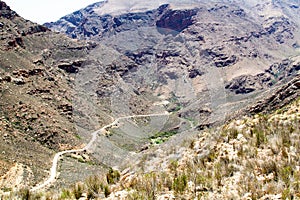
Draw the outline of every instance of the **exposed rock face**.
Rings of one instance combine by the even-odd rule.
[[[285,106],[294,101],[294,100],[299,98],[300,94],[300,77],[298,72],[291,80],[287,81],[284,79],[277,84],[275,86],[273,89],[266,92],[253,99],[253,100],[249,106],[249,104],[234,113],[230,116],[229,115],[228,120],[231,120],[238,117],[245,115],[261,113],[269,113],[275,110],[280,109]]]
[[[266,98],[258,102],[254,105],[249,108],[249,112],[251,113],[268,112],[272,111],[272,110],[281,108],[296,99],[300,96],[300,76],[298,73],[298,75],[285,85],[274,90],[271,95],[266,96]]]
[[[270,18],[265,21],[265,27],[264,27],[266,32],[262,34],[273,34],[276,39],[277,42],[279,43],[283,43],[288,39],[292,39],[294,36],[293,32],[294,32],[292,24],[288,18],[284,17],[277,17],[273,18]]]
[[[195,10],[169,10],[164,13],[156,23],[157,28],[158,26],[158,31],[165,34],[172,33],[173,33],[177,34],[185,29],[189,26],[193,24],[193,19],[192,19],[197,13],[197,9],[193,9]]]
[[[275,63],[268,68],[270,69],[266,69],[264,73],[257,74],[256,76],[248,75],[243,75],[233,79],[230,83],[226,84],[225,88],[231,90],[229,91],[234,92],[237,94],[244,94],[253,92],[253,91],[265,89],[270,87],[275,84],[279,81],[289,79],[287,78],[292,77],[299,73],[300,68],[300,64],[298,61],[294,61],[287,59],[279,63]]]
[[[95,40],[121,54],[119,61],[113,59],[105,66],[106,78],[100,77],[96,92],[99,98],[108,97],[114,93],[107,88],[116,87],[114,83],[119,75],[124,84],[122,90],[126,91],[132,87],[131,94],[136,97],[142,94],[151,94],[162,97],[166,100],[173,100],[169,108],[173,111],[182,108],[181,116],[196,118],[201,123],[209,125],[214,117],[208,120],[222,104],[238,105],[243,95],[247,98],[252,92],[262,92],[281,80],[294,76],[298,67],[293,67],[292,60],[297,54],[297,45],[300,38],[297,32],[300,24],[296,16],[298,11],[293,1],[283,2],[266,0],[258,2],[245,0],[241,3],[232,4],[226,1],[216,4],[210,1],[183,1],[179,3],[175,1],[166,3],[151,9],[126,9],[126,4],[119,7],[124,9],[115,13],[109,9],[110,2],[100,2],[66,16],[55,22],[44,24],[53,30],[63,32],[74,38]],[[197,112],[198,108],[210,103],[211,114]],[[230,113],[232,107],[226,107],[226,109],[219,112]],[[114,6],[118,8],[118,3],[114,2]],[[231,96],[229,101],[225,95]],[[288,54],[291,59],[286,61]],[[114,71],[119,71],[116,77]],[[278,74],[275,70],[283,72]]]
[[[50,31],[49,29],[44,26],[40,25],[33,25],[35,26],[30,26],[28,29],[28,30],[22,32],[22,36],[24,36],[28,34],[31,34],[43,32]]]
[[[86,8],[64,17],[59,20],[60,21],[45,24],[46,26],[58,31],[63,31],[69,35],[73,38],[99,38],[108,37],[116,34],[120,32],[131,30],[135,27],[141,27],[145,26],[154,25],[157,17],[163,13],[169,6],[161,6],[157,11],[153,10],[142,13],[133,13],[123,14],[118,16],[106,15],[100,16],[95,12],[95,8],[101,7],[104,2],[100,2],[92,5]],[[183,20],[181,26],[186,26],[188,20]],[[173,16],[177,15],[174,13],[169,13],[169,15]],[[180,18],[185,16],[179,16]]]
[[[66,60],[68,61],[60,61],[62,62],[58,64],[58,68],[62,69],[69,73],[77,73],[79,71],[78,67],[80,67],[83,63],[85,61],[81,60],[78,60],[72,61]]]
[[[268,49],[281,48],[275,44],[274,48],[270,43],[274,42],[285,45],[290,45],[291,40],[298,40],[294,37],[298,22],[291,21],[294,18],[289,18],[284,15],[289,12],[283,3],[276,2],[270,3],[266,0],[264,3],[256,4],[247,2],[243,5],[234,6],[230,4],[216,5],[207,2],[195,4],[196,9],[177,9],[172,9],[172,5],[162,5],[158,9],[145,12],[136,12],[125,14],[113,14],[99,15],[101,8],[106,2],[97,3],[62,18],[59,21],[45,24],[48,27],[58,31],[64,32],[74,38],[86,38],[96,40],[105,43],[107,37],[114,36],[114,39],[123,37],[125,33],[135,29],[139,30],[143,27],[158,27],[159,33],[170,33],[177,34],[183,31],[188,39],[185,42],[192,40],[199,43],[195,44],[200,51],[203,59],[213,60],[213,63],[216,67],[241,66],[248,60],[254,61],[253,65],[259,63],[254,60],[265,60],[272,65],[271,59],[273,52],[269,52],[264,49],[259,50],[255,49],[255,43],[260,43]],[[274,16],[266,14],[269,8],[273,12],[278,12]],[[125,48],[115,44],[117,49],[122,51]],[[257,19],[253,19],[253,15],[257,15],[261,14]],[[136,55],[143,53],[136,51]],[[277,9],[277,6],[282,8],[282,10]],[[155,36],[158,41],[160,36]],[[207,64],[207,62],[203,62],[200,64]],[[272,59],[277,60],[278,56]],[[231,26],[226,26],[229,22]],[[266,40],[270,42],[263,42]],[[293,6],[288,8],[294,8]]]
[[[1,1],[0,2],[0,17],[5,17],[3,18],[11,19],[19,15],[16,14],[16,12],[12,11],[10,8],[5,2]]]
[[[22,47],[23,49],[26,48],[24,44],[24,36],[39,33],[50,31],[47,27],[29,22],[29,21],[22,20],[24,21],[18,21],[19,17],[20,18],[18,14],[12,10],[11,10],[9,6],[7,6],[5,2],[1,1],[0,4],[0,16],[1,20],[0,25],[1,40],[7,42],[5,43],[0,43],[2,44],[0,48],[3,50],[7,50],[12,49],[16,47]],[[10,22],[11,20],[15,20],[15,26],[12,26]]]
[[[224,47],[216,47],[218,48],[206,49],[202,51],[203,56],[205,56],[211,59],[216,67],[227,67],[231,65],[234,65],[238,60],[237,56],[233,55],[229,55]]]
[[[86,8],[86,9],[79,11],[74,12],[72,15],[68,15],[58,21],[59,22],[46,23],[45,26],[51,27],[60,24],[61,26],[60,30],[56,29],[55,30],[68,33],[68,34],[72,35],[73,38],[77,38],[77,34],[74,32],[79,32],[83,34],[83,35],[87,35],[88,37],[99,33],[98,29],[96,28],[92,29],[94,28],[89,29],[88,27],[96,23],[92,22],[94,21],[99,23],[99,20],[95,14],[93,9],[97,8],[102,6],[103,2],[99,2],[91,5]],[[86,15],[90,14],[90,19],[87,19]],[[82,27],[77,30],[76,30],[78,26]],[[103,18],[104,23],[105,25],[105,21]],[[86,27],[87,29],[84,28]]]

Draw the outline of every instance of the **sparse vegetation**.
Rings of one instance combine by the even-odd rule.
[[[30,200],[31,198],[31,194],[28,188],[22,188],[24,189],[20,189],[18,192],[18,197],[22,199],[23,200]]]
[[[60,196],[60,199],[71,199],[72,198],[72,194],[69,190],[63,189]]]
[[[120,174],[119,171],[115,170],[111,168],[110,168],[108,173],[106,175],[107,183],[110,184],[114,184],[118,182],[120,178]]]
[[[180,1],[158,7],[151,1],[141,8],[133,3],[121,5],[107,1],[93,4],[53,23],[48,23],[43,26],[33,23],[16,14],[4,1],[0,2],[1,47],[0,52],[0,135],[1,195],[10,193],[9,199],[102,199],[106,197],[113,199],[203,199],[300,199],[300,129],[299,100],[272,113],[266,112],[286,104],[299,95],[300,64],[299,47],[299,1],[266,1],[252,2],[248,0],[242,3],[199,1],[192,4]],[[67,184],[78,177],[68,178],[83,170],[82,177],[94,172],[102,171],[102,166],[115,166],[121,169],[125,166],[130,167],[121,173],[110,167],[106,173],[98,174],[62,190],[57,188],[61,184]],[[216,127],[226,114],[232,117],[248,111],[258,114],[233,120],[222,126]],[[38,188],[43,187],[59,194],[35,193],[25,187],[34,186]],[[70,39],[66,35],[52,32],[46,26],[64,32],[76,40]],[[63,158],[68,153],[74,160]],[[189,137],[197,134],[192,142]],[[20,163],[25,166],[14,169]],[[116,14],[114,6],[121,12]],[[133,6],[136,12],[129,12]],[[245,105],[250,108],[239,109]]]
[[[76,184],[75,184],[72,189],[72,192],[75,198],[75,199],[79,199],[82,195],[84,190],[84,186],[80,183]]]
[[[104,186],[101,179],[99,178],[101,177],[96,176],[92,176],[88,178],[85,182],[86,186],[88,191],[87,190],[87,195],[88,199],[95,198],[99,195],[101,191],[104,187]]]
[[[105,178],[101,178],[97,176],[90,177],[83,183],[79,183],[75,185],[69,190],[63,190],[59,199],[78,199],[85,193],[88,199],[92,199],[102,197],[107,197],[119,190],[124,190],[128,199],[155,199],[162,194],[173,196],[177,199],[205,199],[218,196],[227,199],[237,199],[242,198],[260,199],[267,196],[272,199],[276,195],[283,199],[297,199],[300,195],[300,171],[299,161],[300,149],[299,141],[300,137],[299,132],[300,117],[297,111],[300,103],[299,99],[287,108],[265,115],[258,115],[251,117],[247,117],[241,120],[234,120],[220,128],[206,130],[199,135],[199,139],[194,140],[187,144],[185,148],[189,155],[195,155],[193,159],[186,159],[182,158],[170,160],[167,168],[161,171],[135,174],[130,183],[127,182],[116,169],[109,168]],[[32,199],[33,195],[27,189],[19,191],[18,195],[25,199]],[[158,132],[151,139],[168,137],[172,136],[176,132]],[[204,150],[208,152],[204,154],[200,154]],[[201,149],[201,144],[206,149]],[[145,157],[145,161],[149,158]]]
[[[272,199],[277,195],[283,199],[295,199],[299,198],[299,174],[300,174],[298,161],[300,152],[299,145],[299,131],[300,117],[297,110],[299,107],[299,101],[297,101],[286,109],[266,115],[257,115],[250,118],[248,117],[242,120],[235,120],[224,126],[221,130],[217,131],[218,129],[212,130],[206,135],[202,133],[202,144],[207,139],[210,145],[209,153],[204,156],[183,162],[179,160],[170,161],[168,169],[163,172],[159,172],[143,175],[138,175],[132,187],[127,189],[134,191],[128,195],[128,199],[151,199],[155,198],[161,194],[175,195],[176,199],[185,198],[189,199],[193,198],[204,199],[211,195],[216,195],[215,191],[218,191],[220,198],[229,199],[235,199],[244,197],[248,197],[252,199],[260,199],[267,195]],[[194,149],[197,148],[197,141],[192,141],[188,148]],[[192,154],[193,150],[188,150]]]
[[[159,132],[149,138],[150,139],[152,144],[160,144],[166,141],[172,136],[178,133],[175,131],[167,131],[165,132]]]
[[[183,174],[179,175],[178,177],[174,178],[174,179],[173,183],[172,188],[175,192],[179,192],[180,193],[184,192],[187,186],[187,175]]]
[[[60,196],[60,199],[78,199],[83,196],[84,193],[88,199],[96,199],[100,197],[107,197],[109,196],[111,192],[110,187],[105,178],[104,178],[94,175],[95,176],[91,176],[84,181],[83,183],[79,183],[75,185],[70,189],[63,189]],[[112,174],[117,177],[116,174],[120,173],[115,170],[111,169],[110,169],[108,173],[109,175],[110,173],[109,177]],[[112,179],[110,180],[114,180],[116,179]]]

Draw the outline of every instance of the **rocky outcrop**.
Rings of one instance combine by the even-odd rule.
[[[100,2],[91,5],[84,9],[75,12],[62,18],[56,22],[47,23],[44,25],[55,30],[67,33],[69,35],[73,38],[101,38],[116,34],[116,33],[128,30],[132,30],[133,27],[140,26],[149,26],[147,25],[152,24],[155,16],[155,12],[151,11],[144,13],[135,13],[123,14],[118,16],[106,15],[101,16],[96,13],[94,9],[102,6],[104,2]]]
[[[298,73],[298,75],[285,85],[276,89],[272,93],[261,100],[246,110],[250,111],[248,112],[253,114],[261,112],[269,112],[273,110],[279,109],[288,104],[299,97],[300,95],[300,76]]]
[[[231,82],[226,85],[225,84],[225,89],[229,89],[231,92],[235,92],[237,94],[245,94],[253,92],[257,90],[261,90],[270,86],[272,85],[268,85],[273,83],[268,83],[271,79],[270,77],[262,73],[256,76],[248,75],[243,75],[233,79]]]
[[[24,48],[24,45],[22,37],[14,37],[16,38],[11,38],[8,42],[7,40],[8,49],[14,48],[18,46],[21,46],[19,47]]]
[[[22,35],[22,36],[38,33],[49,31],[51,30],[46,27],[41,25],[36,24],[38,25],[35,25],[29,27],[29,28],[21,33]]]
[[[59,65],[58,63],[58,68],[62,69],[67,72],[70,73],[78,73],[79,69],[79,68],[84,62],[84,60],[77,60],[73,61],[69,60],[62,60],[64,61],[60,61]]]
[[[227,53],[225,48],[221,46],[222,47],[215,47],[211,49],[208,49],[202,50],[201,54],[206,57],[210,57],[210,60],[211,58],[213,62],[216,67],[227,67],[233,65],[238,62],[238,57],[235,55],[230,55],[228,52]]]
[[[26,70],[28,69],[22,69],[16,70],[11,73],[6,73],[6,74],[2,79],[1,77],[0,82],[12,82],[16,84],[17,85],[23,85],[30,81],[27,79],[30,78],[32,76],[43,76],[45,71],[44,69],[37,68],[35,69]]]
[[[68,115],[72,115],[73,113],[73,106],[69,104],[61,104],[63,105],[59,105],[58,108],[58,109],[62,111],[63,114]]]
[[[5,2],[1,1],[0,2],[0,17],[5,17],[3,18],[11,19],[17,16],[19,15],[14,11],[13,12],[10,8]]]
[[[165,34],[171,34],[175,35],[182,31],[188,27],[193,24],[193,16],[197,15],[198,9],[193,9],[191,10],[169,10],[164,13],[160,18],[160,19],[156,21],[156,25],[157,27],[159,32]]]
[[[198,77],[196,76],[200,76],[204,74],[204,72],[203,72],[199,69],[190,69],[189,72],[189,78],[191,78],[192,79]]]
[[[19,15],[18,15],[7,6],[5,2],[1,1],[0,4],[0,18],[2,22],[0,22],[0,24],[1,30],[0,28],[1,36],[1,46],[0,48],[3,50],[10,50],[16,48],[26,48],[26,45],[24,43],[24,37],[27,35],[31,35],[37,33],[45,32],[50,31],[47,27],[29,22],[30,21],[21,20],[17,22],[16,22],[12,27],[8,20],[16,20],[20,19]]]
[[[281,44],[285,42],[286,40],[291,39],[294,37],[293,31],[294,33],[294,28],[293,23],[287,18],[282,16],[280,17],[271,17],[267,19],[264,23],[264,30],[266,31],[260,34],[269,34],[274,35],[275,38],[277,42]]]
[[[300,97],[300,75],[298,74],[293,77],[292,77],[290,81],[287,82],[283,81],[274,88],[271,90],[263,92],[262,94],[255,98],[250,103],[250,105],[245,105],[245,107],[237,111],[232,113],[228,118],[227,120],[229,121],[242,116],[251,114],[252,115],[259,113],[265,113],[263,114],[269,113],[275,110],[279,110],[283,108],[285,106],[289,104]]]
[[[288,19],[288,18],[281,16],[279,17],[272,17],[265,19],[262,23],[262,27],[258,30],[247,33],[243,36],[238,37],[234,37],[229,40],[234,41],[240,41],[247,42],[254,38],[262,38],[266,36],[274,38],[274,39],[277,43],[282,44],[289,40],[294,38],[295,24]]]
[[[257,74],[256,76],[248,75],[243,75],[236,78],[235,78],[231,81],[225,85],[225,88],[237,94],[245,94],[264,89],[269,88],[274,85],[278,82],[286,79],[290,79],[298,73],[299,73],[300,67],[300,62],[296,61],[294,61],[291,59],[286,59],[279,63],[275,63],[268,68],[270,69],[266,69],[264,73]]]

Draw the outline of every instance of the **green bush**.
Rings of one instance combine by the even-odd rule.
[[[74,185],[74,186],[72,191],[75,198],[75,199],[79,199],[82,195],[84,190],[84,188],[82,184],[78,184]]]
[[[72,197],[72,195],[70,191],[65,189],[63,189],[60,196],[60,199],[71,199]]]
[[[108,185],[109,184],[114,184],[118,182],[120,178],[120,173],[118,171],[111,168],[110,168],[108,173],[106,175]]]
[[[280,170],[280,177],[285,184],[285,185],[287,188],[290,187],[291,179],[292,174],[293,176],[293,170],[291,166],[288,166],[284,167],[284,168]]]
[[[188,180],[187,181],[187,176],[184,174],[182,174],[175,178],[174,179],[173,183],[172,188],[175,192],[177,192],[181,193],[186,189]]]
[[[108,185],[105,185],[104,188],[103,187],[105,197],[108,197],[111,193],[110,189],[109,189]]]
[[[264,132],[264,130],[258,128],[254,128],[253,131],[254,134],[255,132],[256,140],[256,147],[261,147],[259,146],[267,142],[267,140],[266,136]]]

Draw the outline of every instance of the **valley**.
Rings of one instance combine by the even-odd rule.
[[[21,198],[28,193],[32,198],[77,199],[81,198],[100,199],[262,199],[299,198],[299,144],[299,101],[300,39],[299,2],[292,0],[285,1],[257,0],[251,1],[207,0],[161,1],[155,0],[150,2],[109,0],[95,3],[63,17],[57,21],[39,25],[22,18],[4,2],[0,0],[0,89],[1,93],[0,106],[0,198]],[[268,159],[281,161],[269,167]],[[285,137],[289,138],[288,142],[283,141]],[[255,183],[261,188],[254,188]],[[260,182],[261,175],[265,180]]]

